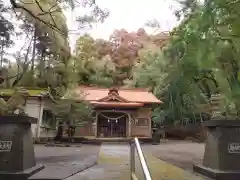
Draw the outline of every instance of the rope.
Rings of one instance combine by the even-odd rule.
[[[125,114],[118,117],[113,118],[115,117],[108,117],[104,115],[101,113],[98,114],[109,120],[116,120],[116,121],[120,119],[125,116],[127,115]]]

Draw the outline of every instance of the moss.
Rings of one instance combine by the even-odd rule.
[[[202,178],[182,169],[175,166],[169,163],[163,161],[147,153],[144,153],[150,172],[151,175],[153,180],[164,180],[168,179],[175,180],[203,180],[203,178]],[[130,172],[129,157],[127,156],[118,156],[106,154],[105,155],[102,151],[99,155],[98,164],[103,165],[104,168],[113,167],[114,167],[114,171],[112,172],[109,168],[109,175],[111,178],[111,174],[115,171],[120,173],[120,176],[116,179],[123,180],[130,180]],[[144,177],[142,169],[140,165],[139,158],[137,157],[136,156],[135,161],[136,177],[139,179],[144,179]],[[107,175],[105,179],[110,179]]]
[[[46,93],[49,91],[46,89],[39,89],[41,88],[37,89],[30,89],[26,88],[26,89],[28,92],[30,96],[41,96],[41,94]],[[0,89],[0,96],[11,96],[13,94],[15,90],[13,89]]]
[[[118,175],[117,179],[122,180],[130,180],[130,171],[129,162],[129,158],[125,156],[121,156],[107,155],[103,153],[100,153],[99,155],[98,164],[99,164],[106,168],[111,167],[109,170],[108,175],[106,175],[106,178],[102,179],[97,179],[100,180],[116,179],[116,175],[116,173],[120,174]],[[113,172],[116,171],[116,172],[117,173]],[[113,168],[114,170],[111,169]]]
[[[183,180],[203,180],[203,178],[202,178],[184,170],[173,165],[163,161],[151,155],[147,154],[145,154],[145,157],[153,180],[157,179],[161,180],[162,179]],[[140,166],[140,162],[138,160],[136,163],[136,174],[139,179],[141,179],[143,178],[143,174]]]
[[[127,160],[127,158],[113,156],[102,154],[104,153],[100,153],[99,156],[98,163],[101,164],[109,164],[116,165],[125,163]]]

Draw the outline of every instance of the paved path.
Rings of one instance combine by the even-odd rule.
[[[90,167],[96,164],[98,157],[100,146],[85,145],[80,147],[47,147],[40,145],[36,145],[35,147],[35,151],[36,159],[38,164],[42,164],[46,167],[43,170],[35,174],[30,178],[31,180],[52,179],[56,180],[60,179],[64,179],[69,177]]]
[[[89,169],[67,179],[68,180],[130,180],[130,176],[129,153],[129,145],[118,145],[102,144],[99,155],[98,164]],[[203,178],[195,175],[190,172],[166,162],[161,160],[152,154],[153,151],[151,151],[150,146],[144,146],[144,152],[153,180],[203,180]],[[137,176],[140,180],[144,180],[139,161],[136,161],[136,166]],[[136,156],[136,160],[138,159]]]
[[[98,164],[95,166],[76,175],[72,177],[67,179],[68,180],[129,180],[130,178],[129,157],[129,146],[127,145],[120,145],[102,144],[99,154]]]

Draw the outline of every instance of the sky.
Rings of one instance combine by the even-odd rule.
[[[72,50],[73,51],[77,38],[85,33],[89,33],[92,37],[97,38],[108,39],[111,33],[116,29],[121,29],[123,28],[130,32],[138,29],[143,27],[148,33],[152,33],[153,29],[148,28],[144,25],[147,21],[155,19],[159,22],[161,27],[160,31],[168,31],[177,25],[177,21],[174,15],[174,10],[178,9],[179,7],[175,0],[96,0],[96,2],[100,7],[104,9],[109,9],[110,13],[109,17],[102,23],[95,24],[92,29],[78,29],[79,25],[76,21],[76,17],[80,16],[87,12],[87,10],[82,8],[77,8],[73,11],[64,11],[67,21],[68,28],[72,31],[69,36],[70,45]],[[11,54],[15,52],[22,47],[24,41],[24,37],[14,39],[15,46],[9,49],[9,53]],[[20,23],[17,20],[13,23]]]
[[[174,15],[174,12],[178,7],[177,3],[172,0],[97,0],[98,5],[102,8],[107,8],[110,12],[110,16],[106,19],[104,23],[100,23],[93,26],[92,30],[75,31],[80,33],[70,35],[70,44],[73,45],[78,37],[85,32],[87,32],[95,38],[99,38],[108,39],[110,34],[116,29],[120,29],[124,28],[128,31],[135,31],[140,28],[145,26],[144,25],[147,21],[155,19],[160,23],[161,27],[161,31],[168,31],[177,25],[177,21]],[[76,9],[72,12],[64,12],[67,18],[67,22],[69,29],[74,30],[78,30],[78,25],[75,20],[76,16],[82,15],[80,9]],[[149,34],[152,30],[146,27],[145,28]]]

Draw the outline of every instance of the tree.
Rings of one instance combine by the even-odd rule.
[[[239,91],[238,72],[239,66],[238,59],[239,55],[238,50],[238,35],[239,37],[237,14],[236,7],[239,7],[239,2],[233,1],[226,3],[222,1],[204,2],[204,4],[197,4],[194,2],[184,1],[184,7],[182,12],[185,17],[185,21],[179,26],[177,32],[178,32],[179,40],[184,40],[186,42],[181,60],[185,65],[190,62],[190,58],[194,59],[195,65],[204,76],[204,78],[200,78],[201,81],[197,80],[198,85],[200,81],[201,85],[208,94],[212,94],[219,92],[225,97],[226,109],[222,111],[224,112],[228,111],[229,107],[234,107],[239,115],[239,103],[238,105]],[[215,88],[212,89],[206,82],[214,82]],[[187,69],[182,69],[183,73],[187,73]]]
[[[9,21],[6,17],[9,13],[8,9],[4,6],[3,1],[0,1],[0,42],[1,40],[0,47],[0,75],[4,80],[7,87],[9,84],[7,79],[8,73],[7,67],[9,63],[9,60],[7,56],[8,54],[6,50],[7,48],[11,47],[12,44],[13,46],[13,40],[12,42],[11,35],[13,34],[14,30],[13,24]]]
[[[114,85],[120,86],[124,85],[126,81],[132,80],[132,70],[135,65],[144,59],[142,56],[149,52],[158,52],[166,43],[169,36],[168,33],[161,33],[154,35],[148,35],[144,29],[140,28],[137,32],[132,32],[130,33],[123,29],[114,31],[110,37],[109,41],[101,39],[94,39],[90,36],[86,34],[82,36],[76,41],[75,50],[75,57],[73,57],[73,60],[76,73],[79,75],[79,84],[92,85],[103,86],[108,87]]]
[[[56,21],[55,22],[54,13],[58,13],[63,8],[67,8],[72,10],[78,6],[81,5],[81,6],[90,8],[90,12],[89,15],[84,15],[80,17],[77,18],[77,20],[80,24],[80,27],[84,27],[84,25],[91,25],[92,22],[103,22],[105,18],[109,15],[109,11],[105,9],[106,10],[102,10],[95,2],[95,0],[84,0],[80,1],[74,0],[66,0],[58,1],[54,0],[46,1],[28,0],[22,1],[20,3],[15,0],[9,0],[9,1],[13,8],[27,13],[29,17],[30,17],[38,22],[40,22],[45,25],[52,29],[53,31],[57,32],[62,35],[65,35],[65,33],[60,25],[59,27]],[[46,20],[45,18],[46,16],[50,17]],[[48,7],[45,6],[47,5]]]
[[[73,57],[74,70],[76,73],[78,77],[78,84],[93,85],[101,86],[105,86],[110,87],[113,83],[112,75],[114,74],[115,68],[110,57],[107,52],[103,52],[107,49],[107,45],[105,44],[105,46],[101,46],[101,42],[105,43],[106,42],[103,40],[95,40],[91,37],[89,35],[85,35],[80,37],[79,38],[76,42],[75,57]]]
[[[152,61],[148,65],[149,60],[144,64],[139,66],[139,69],[134,76],[138,79],[134,85],[151,86],[155,94],[162,98],[165,103],[162,108],[165,117],[167,116],[176,122],[180,121],[184,123],[199,116],[200,111],[200,119],[202,112],[199,108],[203,104],[208,104],[214,94],[221,94],[225,103],[225,108],[221,109],[223,114],[228,114],[234,111],[239,115],[239,65],[238,60],[239,55],[238,46],[239,48],[238,40],[239,36],[237,14],[236,9],[240,4],[234,0],[229,3],[225,3],[225,1],[207,1],[200,5],[194,1],[183,1],[183,9],[177,13],[184,18],[179,26],[174,29],[170,34],[167,45],[162,49],[165,65],[156,65],[155,61],[160,61],[157,57],[152,56]],[[157,74],[152,68],[156,66],[159,70],[164,67],[166,70]],[[156,75],[160,81],[154,81]],[[164,72],[164,78],[162,78],[163,72]],[[188,114],[190,111],[190,119]]]
[[[13,41],[11,39],[11,33],[13,33],[14,28],[11,22],[4,18],[4,16],[0,16],[0,26],[1,34],[0,32],[1,48],[0,52],[1,56],[0,61],[0,66],[3,67],[4,63],[8,63],[8,59],[6,59],[6,58],[5,56],[4,58],[5,52],[6,54],[5,49],[10,47],[13,43]],[[1,9],[1,5],[0,3],[0,7]]]
[[[69,30],[66,23],[66,19],[61,9],[66,8],[69,10],[73,10],[80,5],[91,10],[90,14],[79,17],[75,20],[79,23],[81,29],[85,25],[91,25],[91,23],[103,22],[103,21],[109,14],[108,10],[103,10],[99,8],[94,1],[88,0],[90,1],[58,1],[54,0],[46,1],[26,0],[19,2],[14,0],[10,0],[11,5],[15,8],[17,17],[24,22],[21,26],[23,37],[26,33],[26,40],[29,45],[26,49],[26,55],[18,55],[21,62],[24,57],[24,67],[18,68],[20,74],[16,76],[13,86],[44,87],[49,87],[53,95],[62,96],[67,88],[69,84],[73,83],[71,79],[74,75],[76,79],[75,72],[72,67],[72,63],[74,58],[70,58],[70,47],[68,41]]]
[[[122,85],[123,85],[125,80],[133,78],[132,77],[132,67],[141,60],[140,56],[150,51],[154,52],[158,50],[160,46],[159,45],[159,41],[162,41],[163,37],[163,36],[158,34],[156,35],[148,35],[144,29],[140,28],[135,32],[128,32],[124,29],[119,30],[115,30],[110,37],[110,41],[112,48],[111,57],[116,66],[116,70],[117,72],[114,79],[115,79],[115,84]]]
[[[90,121],[91,120],[92,120],[91,114],[92,116],[92,111],[90,105],[83,101],[84,96],[80,97],[77,95],[73,93],[68,93],[63,98],[55,100],[55,103],[52,108],[53,113],[60,119],[61,119],[61,123],[64,123],[68,125],[68,136],[70,141],[74,135],[76,125],[80,125]],[[62,139],[62,132],[60,132],[61,134],[57,133],[57,135],[56,139],[60,140]],[[81,98],[78,100],[76,100],[76,96],[77,97]]]
[[[17,87],[41,87],[48,88],[53,100],[56,102],[55,109],[62,118],[76,122],[87,121],[91,112],[91,110],[86,103],[73,101],[73,98],[65,99],[61,99],[68,89],[80,82],[79,77],[76,73],[75,62],[76,58],[72,57],[70,47],[68,41],[69,32],[72,32],[67,26],[65,17],[63,12],[63,8],[70,8],[72,11],[80,1],[65,1],[51,0],[47,1],[27,0],[20,1],[10,0],[9,1],[11,5],[10,12],[12,16],[16,17],[20,25],[14,24],[18,30],[20,27],[20,33],[13,29],[7,30],[6,26],[11,27],[1,20],[0,27],[5,28],[1,36],[12,38],[10,31],[16,32],[17,36],[21,36],[25,39],[25,43],[19,51],[14,54],[16,61],[15,63],[10,63],[6,70],[2,68],[1,71],[1,80],[8,80],[9,83],[2,84],[2,87],[16,88]],[[96,5],[94,1],[88,0],[90,1],[82,1],[80,5],[91,9],[91,13],[82,17],[78,17],[76,20],[81,28],[86,25],[90,25],[93,23],[101,22],[108,16],[109,12],[101,9]],[[96,68],[102,68],[101,70],[95,69],[96,72],[100,71],[106,67],[98,64]],[[96,80],[101,73],[96,73],[95,77],[92,81]],[[10,41],[6,42],[8,48],[10,45]],[[101,77],[97,82],[103,82]],[[82,120],[78,118],[82,116]]]

